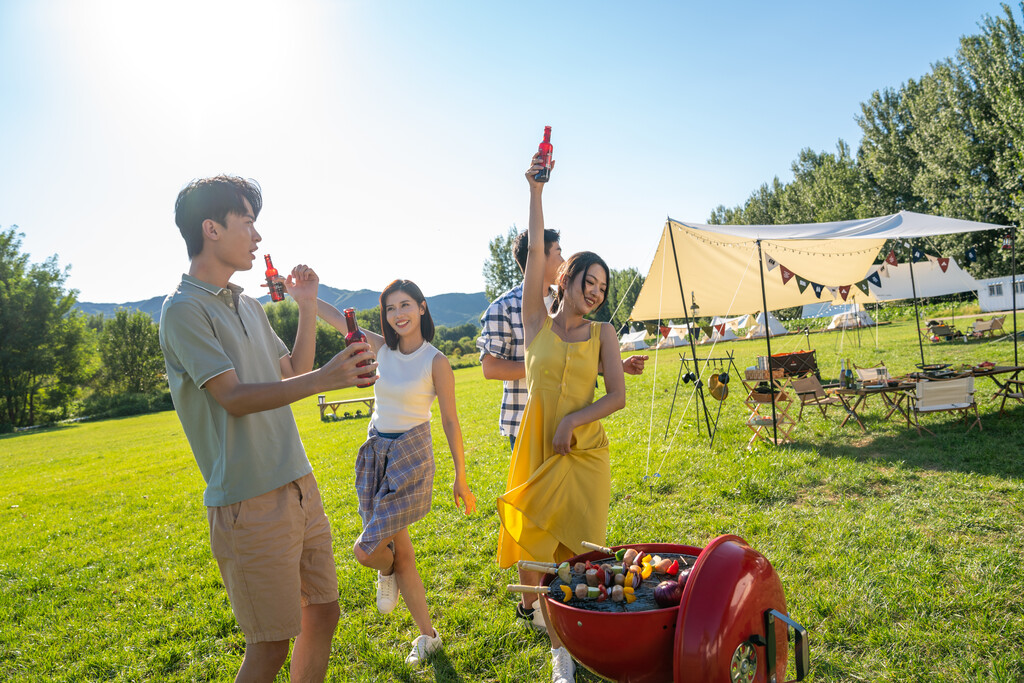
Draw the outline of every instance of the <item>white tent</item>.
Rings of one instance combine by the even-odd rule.
[[[720,332],[719,327],[712,327],[713,334],[709,337],[705,335],[705,336],[700,343],[714,343],[735,340],[741,338],[732,329],[726,328],[724,332]]]
[[[619,341],[620,345],[620,351],[631,351],[645,349],[649,347],[645,340],[646,334],[646,330],[640,330],[636,332],[630,332],[623,334]]]
[[[997,225],[905,212],[888,216],[850,221],[810,224],[774,225],[709,225],[668,220],[647,276],[630,316],[636,320],[653,320],[684,316],[695,302],[699,307],[699,315],[735,315],[764,309],[761,286],[761,259],[764,264],[764,296],[769,310],[840,299],[842,292],[858,294],[856,284],[863,281],[887,238],[908,238],[1006,228]],[[890,270],[890,274],[907,269],[904,263]],[[914,264],[915,282],[918,269],[926,264]]]
[[[757,315],[755,320],[751,322],[746,337],[747,339],[758,338],[763,338],[765,335],[765,314],[762,312]],[[772,337],[774,337],[788,334],[788,331],[776,317],[769,312],[767,318],[767,325]]]
[[[686,336],[681,336],[674,327],[672,328],[667,336],[662,339],[656,346],[657,349],[670,348],[680,346],[688,345],[689,342]]]
[[[847,306],[847,310],[834,314],[827,329],[831,330],[840,329],[854,329],[860,327],[874,326],[875,322],[867,312],[860,304],[855,303]]]
[[[748,316],[742,316],[731,318],[726,318],[714,316],[711,324],[712,332],[710,336],[705,335],[699,343],[714,343],[738,339],[741,337],[736,333],[745,327]]]

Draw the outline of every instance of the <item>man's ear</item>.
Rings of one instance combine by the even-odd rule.
[[[219,240],[219,231],[224,227],[212,219],[205,219],[202,224],[202,232],[205,237],[212,240]]]

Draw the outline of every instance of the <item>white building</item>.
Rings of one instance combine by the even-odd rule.
[[[983,312],[1005,311],[1013,309],[1012,293],[1010,287],[1011,275],[981,280],[977,280],[979,306]],[[1024,274],[1018,274],[1015,283],[1018,309],[1024,310]]]

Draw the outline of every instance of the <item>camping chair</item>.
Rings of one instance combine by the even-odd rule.
[[[885,384],[890,378],[888,370],[883,361],[876,366],[867,368],[862,368],[855,366],[855,371],[860,382],[865,385],[876,384]]]
[[[827,395],[818,378],[813,373],[804,377],[791,379],[791,383],[794,392],[801,401],[800,410],[798,414],[797,421],[801,420],[802,412],[805,406],[813,406],[818,408],[825,418],[828,406],[835,405],[844,405],[844,401],[839,397]]]
[[[1024,379],[1020,379],[1016,374],[1011,378],[1006,380],[1002,387],[995,393],[994,398],[998,398],[1002,396],[999,412],[1003,415],[1006,401],[1012,399],[1019,401],[1024,401]]]
[[[1005,316],[994,317],[988,321],[977,319],[972,326],[972,336],[977,337],[981,337],[985,335],[994,336],[1002,331]]]
[[[948,325],[940,323],[928,326],[928,332],[932,337],[934,341],[949,341],[960,335],[956,330]]]
[[[922,429],[935,436],[933,432],[920,424],[920,416],[925,413],[946,412],[958,412],[964,417],[965,423],[969,423],[968,433],[976,424],[981,431],[981,422],[974,396],[974,377],[966,377],[958,379],[941,381],[918,381],[914,394],[910,398],[910,410],[919,435]],[[970,422],[970,413],[973,409],[975,420]]]
[[[879,362],[877,366],[866,368],[861,368],[854,365],[855,372],[859,381],[865,386],[876,385],[883,385],[891,378],[887,368],[883,362]],[[865,406],[868,399],[866,395],[864,401]]]

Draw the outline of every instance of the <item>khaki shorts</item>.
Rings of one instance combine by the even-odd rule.
[[[301,632],[301,608],[311,604],[329,603],[338,600],[339,595],[330,528],[314,476],[309,474],[268,493],[227,506],[208,508],[211,548],[227,590],[232,608],[247,643],[289,640]]]

